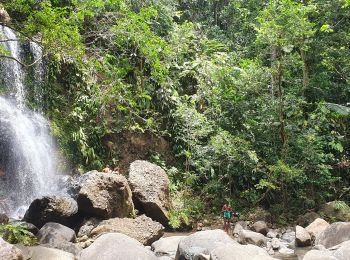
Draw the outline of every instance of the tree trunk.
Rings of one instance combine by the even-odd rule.
[[[301,57],[303,64],[303,90],[304,98],[309,85],[309,70],[307,61],[306,54],[305,50],[301,49],[300,52]]]

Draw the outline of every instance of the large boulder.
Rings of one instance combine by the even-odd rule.
[[[333,256],[331,252],[325,250],[325,251],[316,250],[312,250],[308,252],[307,252],[304,257],[303,260],[340,260]]]
[[[158,257],[165,256],[171,257],[173,259],[175,258],[178,245],[181,239],[185,238],[185,236],[173,236],[171,237],[161,238],[161,239],[153,243],[152,244],[152,250]]]
[[[36,246],[34,247],[28,247],[30,251],[31,256],[30,260],[76,260],[75,256],[73,254],[60,250],[57,249],[40,246]]]
[[[314,241],[318,236],[318,235],[324,231],[330,224],[326,221],[320,218],[316,218],[312,223],[308,225],[305,229],[311,236],[313,239]]]
[[[332,253],[332,255],[338,259],[339,260],[349,260],[350,258],[350,241],[346,241],[336,246],[329,249]]]
[[[154,253],[147,249],[140,243],[138,241],[123,234],[117,233],[109,233],[101,236],[96,239],[94,243],[87,248],[83,250],[81,256],[80,260],[90,260],[94,259],[103,260],[134,260],[138,259],[147,260],[158,260]]]
[[[169,217],[168,211],[171,207],[171,203],[169,189],[169,180],[167,175],[164,170],[160,167],[147,161],[137,160],[130,165],[129,174],[128,178],[133,195],[135,205],[140,211],[145,213],[148,216],[166,226],[168,225]]]
[[[250,259],[263,260],[271,260],[276,259],[271,257],[270,257],[268,253],[263,249],[259,247],[252,245],[226,245],[217,248],[213,250],[210,254],[210,260],[238,260],[247,259],[252,260]]]
[[[296,226],[296,237],[295,242],[296,246],[301,247],[311,246],[311,237],[309,233],[302,227],[300,226]]]
[[[134,210],[131,191],[125,176],[109,173],[103,173],[95,171],[91,171],[83,175],[79,180],[80,186],[77,197],[79,208],[79,210],[87,216],[94,216],[106,219],[114,217],[128,217],[132,215]]]
[[[322,207],[321,211],[326,218],[331,220],[334,221],[334,220],[339,221],[343,221],[345,222],[350,221],[350,207],[343,201],[332,201],[327,203]]]
[[[324,231],[319,234],[315,241],[316,246],[317,245],[319,244],[324,246],[328,248],[335,246],[345,241],[350,240],[350,223],[344,222],[336,222],[327,227]]]
[[[259,233],[247,230],[242,230],[239,234],[238,239],[239,243],[244,244],[250,244],[262,247],[265,246],[267,246],[267,238],[263,235]]]
[[[0,238],[0,259],[3,260],[24,260],[24,257],[20,249],[19,249]]]
[[[46,223],[39,231],[38,234],[38,238],[40,243],[48,243],[53,242],[56,240],[61,240],[69,242],[75,242],[76,236],[74,230],[71,229],[65,226],[58,223],[48,222],[50,223]]]
[[[251,228],[253,231],[263,234],[265,237],[269,230],[269,229],[265,221],[258,221],[254,223]]]
[[[121,233],[126,235],[137,240],[141,243],[145,245],[150,245],[154,242],[162,237],[164,228],[160,223],[156,222],[149,218],[143,215],[134,219],[126,218],[116,218],[102,221],[97,227],[93,229],[89,235],[91,237],[96,237],[104,233],[109,233],[113,232],[117,233]]]
[[[209,230],[207,231],[203,231],[197,232],[184,238],[180,240],[176,255],[175,260],[191,260],[196,258],[201,254],[208,255],[216,248],[227,245],[237,245],[239,244],[235,241],[222,230]]]
[[[321,246],[319,250],[312,250],[308,252],[305,256],[303,260],[349,260],[350,258],[350,241],[345,241],[340,244],[330,248],[327,251],[324,247],[323,249]]]
[[[81,249],[75,244],[74,244],[76,237],[74,230],[60,224],[56,223],[47,223],[39,230],[38,234],[38,238],[41,245],[47,247],[59,249],[77,255],[80,253]]]
[[[31,204],[25,214],[24,219],[27,222],[34,224],[36,227],[41,228],[45,223],[52,222],[56,222],[62,224],[66,226],[73,226],[76,222],[78,210],[78,206],[75,200],[69,197],[55,196],[46,196],[39,199],[35,199]]]

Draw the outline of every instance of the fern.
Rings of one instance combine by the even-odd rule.
[[[26,246],[28,246],[36,244],[37,240],[35,236],[21,223],[17,223],[13,224],[1,224],[0,227],[0,237],[1,237],[8,242],[12,244],[20,243]]]

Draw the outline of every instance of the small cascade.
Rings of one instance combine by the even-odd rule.
[[[42,47],[38,44],[34,42],[30,42],[30,50],[33,56],[34,63],[35,62],[37,62],[33,65],[34,67],[34,73],[36,77],[34,79],[34,100],[36,104],[40,104],[42,103],[43,93],[42,88],[42,84],[44,80],[44,65],[42,59],[41,59],[43,54]],[[39,106],[38,110],[40,111],[41,109]]]
[[[5,89],[5,94],[0,94],[0,214],[2,210],[13,217],[17,217],[23,215],[24,211],[32,200],[43,195],[52,194],[57,193],[57,166],[55,155],[56,155],[54,141],[50,134],[49,122],[40,113],[30,110],[26,105],[26,88],[25,84],[26,72],[23,66],[18,62],[12,59],[0,59],[2,84],[0,88]],[[2,48],[6,50],[6,55],[21,61],[25,51],[23,44],[19,42],[15,32],[6,26],[0,26],[0,38],[6,42],[2,44]],[[44,68],[42,62],[37,62],[34,66],[34,83],[35,101],[41,104],[42,100],[42,85],[44,74]],[[42,55],[41,47],[34,43],[30,43],[31,56],[36,60]]]
[[[16,60],[21,61],[21,51],[20,44],[19,40],[14,31],[7,27],[0,24],[0,39],[6,42],[2,45],[5,45],[6,56],[12,57],[17,60],[5,58],[1,62],[3,74],[3,82],[5,86],[11,92],[11,97],[15,99],[18,106],[22,108],[25,103],[24,96],[25,98],[24,83],[24,75],[22,67]]]

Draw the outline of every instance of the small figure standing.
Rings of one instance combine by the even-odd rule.
[[[119,175],[120,174],[119,167],[116,167],[114,168],[112,173]]]
[[[232,210],[230,205],[224,204],[223,209],[222,207],[222,211],[224,222],[224,230],[227,234],[228,233],[230,226],[230,221],[232,217]]]
[[[104,173],[112,173],[112,170],[110,168],[108,164],[102,171]]]

